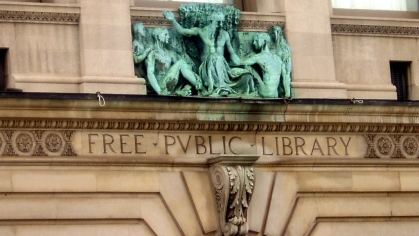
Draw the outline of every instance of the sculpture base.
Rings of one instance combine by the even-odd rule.
[[[387,85],[375,84],[373,85],[347,85],[348,93],[348,97],[350,98],[363,99],[392,99],[396,100],[397,98],[396,87],[391,84]]]
[[[348,99],[348,93],[345,84],[333,81],[329,82],[305,82],[294,81],[292,84],[292,96],[296,98],[308,98],[341,99]]]
[[[82,78],[82,82],[79,87],[80,93],[94,93],[98,92],[108,94],[129,94],[144,95],[147,93],[146,90],[145,80],[143,78],[131,77],[105,77],[87,76]]]

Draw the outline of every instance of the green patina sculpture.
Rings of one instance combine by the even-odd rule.
[[[277,55],[270,51],[269,47],[271,42],[269,34],[265,33],[255,34],[253,44],[256,49],[261,51],[260,52],[251,56],[241,60],[233,59],[233,63],[237,65],[244,65],[249,72],[257,81],[258,88],[257,93],[260,97],[267,98],[274,98],[278,97],[278,88],[282,71],[277,68],[282,68],[283,63],[279,55]],[[255,64],[259,66],[261,70],[262,76],[253,68],[248,66],[256,65]]]
[[[174,29],[170,30],[163,28],[146,28],[140,23],[133,24],[133,50],[135,67],[137,76],[146,78],[149,90],[161,95],[202,96],[219,97],[224,96],[258,98],[291,98],[291,50],[283,35],[282,29],[278,26],[274,26],[268,33],[238,32],[237,29],[241,12],[233,7],[216,4],[187,4],[181,6],[179,10],[181,17],[180,24],[176,19],[171,11],[163,11],[163,16],[173,24]]]

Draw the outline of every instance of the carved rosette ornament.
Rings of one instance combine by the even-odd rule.
[[[247,235],[249,229],[247,213],[255,184],[255,177],[252,165],[258,160],[259,156],[223,156],[211,159],[208,161],[211,165],[210,171],[217,205],[217,209],[219,214],[220,230],[224,236]]]
[[[19,151],[23,152],[24,153],[28,153],[32,148],[34,144],[32,143],[34,143],[31,136],[29,134],[25,133],[22,133],[18,135],[16,139],[16,145]]]
[[[77,156],[72,144],[75,131],[73,130],[49,131],[39,129],[35,130],[27,130],[23,131],[15,130],[0,130],[0,150],[2,150],[0,156],[59,156],[57,155],[66,156]],[[3,143],[5,144],[3,148]]]
[[[383,155],[387,155],[391,152],[393,144],[391,140],[387,137],[382,137],[378,139],[377,146],[379,152]]]
[[[419,158],[419,144],[418,137],[413,136],[409,135],[391,134],[387,135],[366,134],[364,136],[367,142],[368,146],[367,152],[365,157],[368,158]]]
[[[45,142],[47,149],[51,152],[57,152],[61,149],[62,145],[62,140],[60,136],[56,134],[52,133],[53,134],[50,134],[46,137]]]
[[[418,144],[417,140],[412,137],[409,137],[404,140],[403,145],[404,151],[409,155],[415,155],[417,153],[418,149]]]

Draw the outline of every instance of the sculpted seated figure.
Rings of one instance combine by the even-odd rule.
[[[207,89],[209,95],[213,96],[224,95],[234,93],[234,90],[228,85],[232,83],[230,79],[232,75],[230,68],[224,56],[225,46],[232,57],[237,57],[234,53],[230,40],[229,33],[222,28],[222,25],[224,21],[224,14],[220,12],[215,13],[210,16],[210,24],[201,28],[195,27],[187,29],[182,27],[176,20],[172,12],[170,11],[163,11],[164,17],[172,22],[175,30],[180,34],[187,37],[194,36],[198,36],[201,38],[204,47],[201,56],[201,64],[199,68],[199,74],[203,82]]]
[[[187,96],[191,95],[191,84],[198,90],[201,89],[201,81],[198,75],[194,73],[190,65],[183,59],[181,55],[177,54],[175,50],[168,50],[167,47],[171,46],[168,44],[169,34],[166,28],[155,28],[152,34],[154,41],[154,45],[151,51],[149,52],[145,62],[147,70],[147,79],[153,90],[160,95],[170,95],[174,94],[183,96]],[[180,80],[180,76],[181,76],[187,80]]]

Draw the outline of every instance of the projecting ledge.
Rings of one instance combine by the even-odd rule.
[[[172,122],[179,123],[179,121],[188,122],[257,122],[257,124],[275,122],[285,122],[289,124],[296,122],[359,123],[364,123],[410,124],[417,124],[419,120],[419,101],[372,100],[332,99],[295,99],[288,101],[281,99],[259,99],[225,98],[220,99],[187,97],[165,96],[123,95],[107,94],[100,90],[95,90],[100,91],[107,104],[103,106],[99,105],[97,94],[15,93],[0,93],[0,109],[7,112],[2,113],[2,118],[15,118],[24,119],[31,118],[50,119],[63,121],[71,117],[72,121],[89,119],[113,122],[117,120],[134,121]]]

